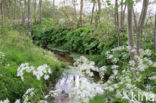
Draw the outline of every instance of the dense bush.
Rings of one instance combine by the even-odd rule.
[[[108,50],[109,50],[112,48],[117,46],[117,38],[116,34],[113,29],[108,29],[111,31],[104,31],[112,35],[112,37],[107,40],[106,39],[102,39],[100,38],[104,38],[108,36],[106,35],[93,36],[99,32],[95,31],[93,27],[91,26],[87,27],[83,27],[75,29],[72,30],[62,26],[58,27],[55,27],[51,25],[51,29],[45,29],[39,25],[34,25],[32,29],[32,35],[33,39],[36,44],[50,49],[53,48],[61,48],[74,52],[82,54],[102,54]],[[121,35],[121,40],[124,41],[128,37],[124,34]],[[128,44],[124,42],[121,44],[126,45]],[[44,30],[44,31],[42,30],[43,28]],[[46,24],[45,22],[44,24]]]

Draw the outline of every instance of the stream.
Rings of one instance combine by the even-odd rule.
[[[72,72],[70,71],[74,69],[71,68],[74,68],[74,65],[73,65],[75,61],[74,60],[71,56],[70,58],[70,54],[65,52],[57,51],[52,51],[58,59],[59,60],[63,62],[68,64],[70,69],[64,72],[62,75],[61,79],[58,79],[60,80],[56,83],[55,88],[55,90],[59,90],[60,92],[58,96],[55,101],[50,102],[53,103],[74,103],[70,97],[69,96],[69,95],[71,91],[67,91],[71,88],[71,82],[73,79],[74,81],[76,77],[78,80],[79,76]]]
[[[75,66],[74,68],[74,64],[75,60],[71,57],[70,58],[70,53],[63,52],[59,51],[52,51],[58,59],[59,60],[68,64],[69,69],[63,72],[62,76],[61,77],[56,84],[54,90],[58,90],[59,92],[59,93],[56,99],[49,103],[75,103],[75,101],[70,97],[70,93],[71,95],[74,91],[75,90],[71,89],[73,87],[73,83],[75,88],[76,87],[80,85],[78,84],[82,81],[80,81],[83,77],[81,73],[78,71],[77,70]],[[100,79],[96,72],[94,72],[94,76],[95,74],[94,79],[93,77],[95,83]]]

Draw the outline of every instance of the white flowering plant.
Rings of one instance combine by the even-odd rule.
[[[107,67],[111,66],[112,67],[105,70],[111,69],[112,71],[109,75],[109,77],[103,85],[103,89],[105,90],[104,95],[104,100],[108,102],[108,103],[112,102],[116,102],[119,100],[121,103],[129,102],[140,103],[140,99],[141,98],[133,98],[131,94],[136,95],[140,94],[144,96],[143,98],[144,98],[141,102],[150,102],[145,100],[145,97],[150,98],[156,97],[156,88],[155,83],[156,77],[156,67],[155,63],[156,63],[152,57],[152,56],[156,56],[149,50],[140,50],[140,56],[135,55],[135,61],[131,60],[130,60],[129,56],[128,47],[119,47],[114,49],[113,49],[110,51],[106,52],[106,56],[110,63]],[[112,60],[115,58],[116,58],[116,60]],[[132,50],[135,51],[135,50],[136,49]],[[126,95],[127,97],[124,96]],[[123,102],[120,101],[125,101]]]

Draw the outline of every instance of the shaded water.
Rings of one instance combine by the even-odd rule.
[[[71,82],[74,78],[75,80],[75,75],[73,74],[69,74],[65,73],[61,76],[63,77],[56,83],[55,88],[57,90],[61,90],[61,91],[55,101],[50,102],[53,103],[74,103],[72,99],[69,97],[70,91],[68,91],[71,87]],[[57,51],[52,51],[58,59],[59,60],[68,64],[70,68],[73,68],[73,65],[75,61],[74,60],[71,56],[70,58],[70,54],[65,52]]]
[[[55,55],[58,59],[59,60],[68,64],[71,66],[73,66],[74,62],[75,62],[73,58],[69,56],[71,55],[70,54],[66,52],[56,51],[57,50],[51,52],[54,52]]]

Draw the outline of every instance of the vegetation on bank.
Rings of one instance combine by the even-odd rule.
[[[32,88],[37,88],[35,92],[35,97],[31,100],[34,102],[40,100],[47,91],[47,87],[54,86],[55,84],[62,72],[66,67],[66,66],[56,59],[56,58],[51,52],[44,50],[41,48],[37,47],[33,44],[31,39],[26,35],[26,32],[20,32],[16,30],[9,27],[4,29],[0,36],[0,62],[0,99],[3,100],[7,98],[13,103],[16,99],[20,99],[26,91],[27,89]],[[17,68],[24,63],[29,63],[29,65],[32,65],[37,68],[39,66],[46,64],[51,68],[52,74],[51,74],[49,79],[45,81],[42,77],[41,80],[37,80],[35,76],[30,73],[26,73],[26,71],[24,71],[24,81],[22,81],[20,77],[17,77]]]

